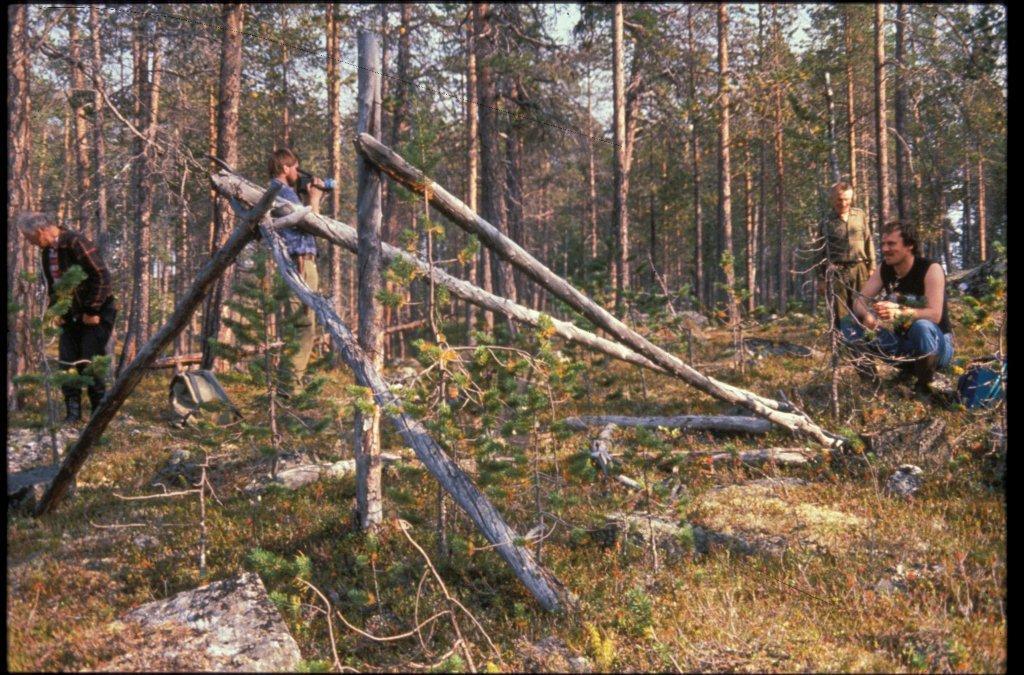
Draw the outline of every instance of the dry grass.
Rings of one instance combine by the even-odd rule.
[[[682,513],[726,529],[757,531],[812,543],[806,553],[776,557],[741,556],[719,548],[702,557],[661,558],[656,570],[650,552],[627,545],[604,546],[586,535],[611,511],[646,507],[645,496],[616,485],[581,479],[566,469],[589,438],[543,439],[543,457],[558,457],[560,481],[546,490],[545,498],[561,500],[553,509],[565,523],[544,543],[543,562],[580,597],[578,613],[551,616],[539,610],[504,565],[461,516],[451,526],[454,556],[437,562],[447,584],[479,619],[501,651],[506,671],[525,666],[519,643],[554,635],[601,667],[621,670],[850,671],[1002,671],[1006,669],[1006,523],[1004,492],[982,457],[995,416],[929,408],[915,399],[845,377],[843,419],[828,421],[825,363],[777,356],[753,363],[744,375],[725,367],[720,378],[769,394],[781,389],[831,429],[867,433],[881,424],[938,415],[946,421],[953,447],[926,462],[926,487],[911,501],[892,499],[882,491],[892,460],[876,457],[865,466],[824,463],[784,474],[808,479],[806,485],[743,494],[730,484],[784,473],[768,468],[682,466],[675,477],[687,487],[681,500],[660,496],[651,509],[676,520]],[[148,480],[184,440],[158,417],[165,403],[165,376],[149,376],[125,407],[126,415],[82,470],[78,496],[43,521],[8,514],[8,666],[9,670],[131,668],[130,655],[140,637],[112,622],[133,606],[199,585],[195,500],[119,501],[111,493],[149,493]],[[290,559],[300,552],[311,560],[314,582],[357,625],[382,635],[412,628],[423,563],[404,538],[389,526],[373,541],[350,529],[354,490],[351,480],[322,481],[294,493],[271,492],[255,503],[240,490],[259,464],[257,451],[239,446],[210,474],[224,505],[209,504],[209,578],[224,578],[244,568],[247,553],[258,547]],[[621,364],[594,363],[589,396],[562,415],[592,412],[663,414],[721,412],[725,407],[671,380],[639,375]],[[455,641],[450,627],[441,621],[424,630],[425,651],[416,638],[381,645],[338,628],[334,622],[342,663],[360,669],[400,670],[438,661]],[[420,471],[402,469],[388,473],[386,515],[412,521],[416,538],[433,555],[434,484]],[[264,578],[269,590],[298,598],[297,609],[282,612],[306,659],[331,661],[325,617],[308,607],[319,601],[286,580]],[[519,532],[535,525],[531,476],[526,475],[488,491]],[[668,442],[681,451],[785,445],[792,439],[774,432],[755,439],[686,433]],[[756,333],[810,344],[819,327],[782,321]],[[478,666],[497,665],[483,638],[462,625]],[[420,620],[444,605],[436,590],[426,583],[418,607]],[[696,360],[709,360],[726,348],[729,337],[715,332]],[[312,448],[327,459],[349,451],[328,434]],[[981,338],[968,336],[957,344],[960,355],[983,353]],[[329,386],[325,394],[347,402],[347,375]],[[626,473],[638,477],[646,472],[641,456],[627,459]],[[13,417],[15,427],[37,422],[38,409]],[[100,529],[91,525],[142,523],[142,528]],[[252,392],[231,391],[243,407],[251,405]],[[646,464],[652,482],[671,477]],[[628,449],[635,436],[623,432],[616,443]],[[465,665],[449,658],[442,667],[456,669]]]

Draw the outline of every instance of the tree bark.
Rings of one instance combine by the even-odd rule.
[[[211,287],[247,244],[257,236],[256,224],[271,207],[279,189],[271,189],[264,194],[263,198],[250,212],[251,218],[240,222],[231,233],[223,247],[218,250],[200,271],[192,285],[178,303],[170,318],[139,351],[131,363],[119,376],[80,434],[78,439],[69,449],[56,476],[35,509],[36,517],[48,513],[60,502],[90,453],[93,445],[97,442],[122,405],[146,373],[147,367],[184,327],[190,317]]]
[[[979,152],[979,157],[977,167],[977,207],[976,211],[977,231],[977,240],[979,256],[979,262],[983,263],[988,259],[987,250],[986,194],[984,170],[984,159]]]
[[[542,264],[444,189],[402,158],[366,134],[360,134],[356,141],[357,150],[397,181],[416,193],[426,195],[431,204],[458,226],[478,236],[485,245],[522,270],[536,282],[625,345],[709,395],[742,406],[795,432],[806,433],[829,447],[841,443],[841,439],[817,426],[804,414],[796,411],[788,404],[768,399],[705,376],[630,329],[600,306]]]
[[[467,21],[466,54],[467,58],[466,79],[467,153],[467,202],[473,209],[477,210],[479,158],[478,113],[476,51],[474,33],[474,21]],[[473,332],[476,328],[477,318],[476,305],[467,302],[466,309],[467,334],[470,344],[474,344]],[[481,255],[478,251],[471,256],[466,265],[468,281],[473,285],[477,285],[477,269]],[[485,311],[485,320],[488,326],[488,332],[493,331],[493,314]]]
[[[719,213],[720,227],[723,239],[724,255],[721,262],[725,278],[729,320],[731,326],[737,327],[740,319],[736,290],[732,224],[731,178],[730,149],[730,85],[728,79],[731,73],[729,66],[728,28],[729,18],[727,5],[723,3],[718,5],[718,49],[720,122],[719,131]]]
[[[571,597],[562,584],[549,572],[539,565],[528,549],[515,543],[519,538],[494,507],[436,441],[432,439],[422,424],[403,412],[399,399],[392,393],[376,368],[349,330],[323,298],[312,293],[298,275],[286,254],[280,237],[269,228],[261,227],[263,235],[286,282],[307,306],[313,308],[319,321],[333,338],[334,344],[352,370],[359,384],[371,390],[377,407],[385,410],[396,430],[425,466],[470,518],[544,609],[555,612],[572,602]]]
[[[788,270],[786,257],[785,234],[785,175],[781,86],[776,83],[774,95],[774,130],[773,135],[776,187],[776,248],[778,304],[778,313],[785,314],[788,303]]]
[[[973,250],[972,241],[973,237],[971,213],[971,166],[969,161],[965,161],[963,166],[962,220],[960,241],[961,257],[961,269],[968,269],[973,266]]]
[[[877,4],[875,8],[875,121],[878,217],[879,227],[884,226],[889,219],[888,141],[885,72],[885,46],[884,23],[885,4]]]
[[[93,164],[95,168],[96,197],[95,224],[95,236],[94,241],[102,253],[107,249],[108,227],[106,169],[106,148],[104,136],[105,122],[105,108],[100,90],[104,87],[102,72],[102,57],[101,44],[102,38],[99,25],[99,14],[97,5],[90,5],[90,15],[89,20],[90,30],[92,65],[93,70],[92,81],[94,90],[93,103]]]
[[[327,65],[328,103],[330,123],[329,170],[336,186],[331,192],[331,217],[337,219],[340,215],[341,189],[341,130],[342,124],[340,106],[341,80],[338,70],[340,55],[340,37],[341,27],[336,3],[327,3],[327,40],[328,58]],[[333,307],[340,316],[343,310],[342,250],[332,247],[329,252],[330,282],[330,290]]]
[[[744,173],[744,183],[746,238],[746,272],[747,306],[748,314],[752,315],[756,307],[755,293],[756,289],[756,259],[758,248],[756,244],[757,236],[753,197],[753,180],[750,165],[749,148],[747,148],[746,167]]]
[[[494,27],[491,22],[491,7],[489,3],[474,4],[474,29],[477,52],[477,76],[479,108],[479,125],[481,168],[482,213],[503,233],[507,232],[503,197],[504,172],[501,165],[498,141],[499,137],[496,110],[498,95],[492,63],[495,50]],[[511,267],[492,252],[489,257],[492,283],[495,294],[516,300],[514,285],[511,278]]]
[[[28,29],[28,4],[18,4],[7,7],[10,30],[7,57],[8,73],[8,100],[7,215],[8,244],[6,274],[7,296],[21,307],[13,317],[8,316],[7,333],[7,362],[6,375],[7,409],[11,411],[20,409],[20,401],[14,389],[13,378],[25,372],[28,344],[24,338],[27,333],[29,310],[29,286],[22,278],[22,272],[31,269],[24,264],[29,258],[25,239],[15,222],[18,212],[31,209],[32,201],[31,168],[31,99],[30,95],[31,65]]]
[[[858,191],[858,169],[856,134],[856,125],[854,63],[853,36],[850,24],[853,9],[852,5],[844,5],[843,10],[843,26],[845,54],[847,115],[847,137],[849,157],[849,176],[850,184],[854,191],[855,198],[859,196]]]
[[[902,222],[909,218],[909,200],[907,180],[908,176],[908,152],[906,143],[907,135],[905,123],[907,94],[905,56],[905,35],[907,12],[905,3],[897,3],[895,47],[895,86],[894,121],[896,136],[896,156],[895,168],[897,216]]]
[[[75,157],[77,196],[74,215],[78,230],[88,235],[92,240],[96,242],[96,230],[90,227],[90,218],[89,197],[91,193],[91,178],[89,156],[89,135],[84,102],[80,94],[86,91],[85,73],[73,63],[81,62],[81,45],[79,31],[77,9],[72,5],[68,10],[68,31],[69,53],[73,61],[71,68],[73,127],[73,146]]]
[[[359,323],[359,347],[367,356],[369,367],[376,372],[383,367],[383,335],[381,331],[381,313],[376,297],[381,288],[382,263],[381,258],[381,172],[362,157],[357,157],[358,195],[357,199],[359,292],[358,301]],[[369,413],[358,409],[355,415],[355,446],[358,524],[362,530],[375,530],[383,520],[380,447],[380,408],[375,405]],[[380,138],[381,133],[381,104],[379,47],[376,36],[368,31],[361,31],[358,38],[359,58],[358,95],[358,133]]]
[[[624,293],[628,291],[630,286],[629,255],[629,230],[626,177],[626,101],[624,63],[623,10],[621,1],[614,4],[613,25],[613,103],[614,107],[613,136],[615,149],[614,160],[614,198],[613,209],[617,244],[616,249],[617,261],[615,303],[616,313],[621,317],[625,310]]]
[[[693,17],[694,5],[690,4],[687,8],[687,25],[689,45],[690,103],[694,110],[694,114],[690,119],[692,138],[692,164],[695,243],[695,286],[694,290],[699,306],[703,306],[706,301],[703,248],[703,232],[701,198],[701,176],[700,169],[701,157],[699,119],[697,104],[697,78],[696,47],[693,26]]]
[[[413,4],[403,3],[401,7],[394,97],[395,101],[391,112],[390,127],[388,135],[390,147],[398,147],[400,139],[404,136],[408,126],[406,119],[408,112],[409,85],[410,35]],[[397,225],[396,198],[393,190],[388,190],[383,209],[382,241],[393,243]]]
[[[234,3],[222,6],[222,32],[217,119],[217,156],[231,166],[237,166],[238,154],[237,136],[241,91],[242,43],[245,3]],[[214,354],[209,340],[225,338],[221,328],[220,312],[233,278],[233,273],[229,270],[219,280],[205,307],[202,335],[203,369],[211,369],[214,365]],[[220,246],[226,233],[232,225],[232,212],[227,206],[219,205],[214,211],[214,230],[213,239],[216,246]]]
[[[587,140],[588,166],[588,197],[589,229],[588,237],[589,243],[589,257],[591,261],[596,260],[598,255],[598,226],[596,180],[593,119],[592,102],[592,66],[588,59],[587,86],[587,126],[589,138]]]

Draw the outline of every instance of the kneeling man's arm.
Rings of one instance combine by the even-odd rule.
[[[870,312],[864,298],[874,298],[882,289],[882,284],[880,270],[876,267],[860,292],[855,298],[853,305],[853,309],[854,313],[857,317],[867,328],[874,329],[877,324],[877,319],[874,314]]]
[[[910,316],[915,320],[922,319],[931,321],[937,324],[941,321],[945,289],[945,279],[943,270],[938,263],[933,263],[929,268],[925,277],[925,293],[926,307],[920,308],[901,307],[900,312]]]

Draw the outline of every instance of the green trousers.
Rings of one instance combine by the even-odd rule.
[[[292,392],[305,374],[315,340],[315,313],[294,294],[289,294],[286,310],[286,320],[295,330],[298,347],[293,353],[286,352],[282,355],[278,377],[281,389]],[[305,259],[303,263],[300,275],[313,292],[319,292],[319,277],[315,260]]]
[[[836,326],[843,317],[853,314],[853,302],[869,278],[868,262],[862,262],[851,265],[838,265],[833,298],[834,315]]]

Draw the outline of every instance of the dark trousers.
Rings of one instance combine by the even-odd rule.
[[[59,341],[59,357],[62,369],[67,370],[74,368],[81,374],[89,364],[69,365],[75,361],[90,360],[94,357],[103,355],[113,328],[113,322],[103,318],[97,326],[84,325],[79,319],[64,322]],[[105,393],[105,380],[101,377],[93,377],[93,383],[87,387],[90,402],[93,412],[97,408]],[[65,385],[62,389],[65,401],[81,402],[81,386]]]

